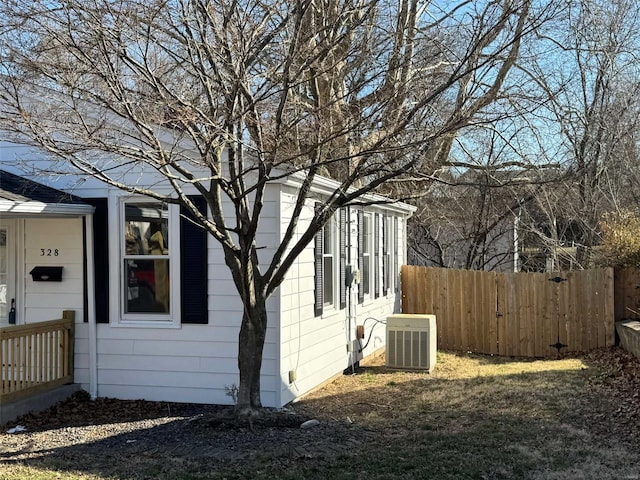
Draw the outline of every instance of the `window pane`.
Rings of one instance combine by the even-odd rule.
[[[371,234],[371,220],[370,216],[364,216],[363,235],[363,248],[365,255],[371,252],[370,242]]]
[[[168,255],[168,206],[160,203],[142,203],[127,203],[125,206],[125,255]]]
[[[327,222],[323,228],[324,230],[323,236],[324,244],[323,248],[325,254],[332,254],[334,251],[334,237],[333,218]]]
[[[125,260],[126,284],[126,290],[125,313],[169,313],[169,259],[151,260],[137,260]]]
[[[384,282],[385,280],[385,288],[388,288],[390,285],[391,274],[389,266],[390,262],[390,258],[389,254],[385,254],[383,258],[383,268],[385,277]]]
[[[323,259],[323,266],[324,270],[323,274],[324,282],[324,305],[331,305],[334,303],[333,292],[333,279],[334,275],[333,268],[333,257],[329,256],[325,256]]]
[[[370,279],[371,275],[370,270],[370,254],[366,254],[362,257],[364,258],[363,263],[363,269],[361,281],[364,294],[366,295],[370,293]]]

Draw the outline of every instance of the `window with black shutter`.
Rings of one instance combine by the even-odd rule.
[[[382,220],[382,243],[383,247],[382,258],[382,267],[383,289],[383,295],[387,296],[390,284],[390,240],[389,217],[383,215]]]
[[[323,237],[324,229],[320,228],[314,237],[314,312],[315,316],[321,316],[323,312],[324,300],[324,296],[323,292],[324,288],[323,269],[323,245],[324,241]],[[316,210],[321,207],[318,202],[316,205]]]
[[[374,281],[374,298],[378,298],[380,294],[380,236],[381,238],[380,229],[380,221],[381,215],[375,213],[374,218],[374,267],[373,271]]]
[[[189,324],[208,324],[208,288],[207,275],[208,263],[207,232],[201,227],[190,221],[193,217],[186,208],[181,207],[180,227],[181,231],[180,265],[181,289],[181,309],[182,323]],[[188,197],[203,215],[207,215],[207,207],[206,200],[201,196]]]
[[[121,201],[121,219],[117,228],[109,230],[108,199],[102,198],[84,200],[95,207],[93,218],[96,322],[101,323],[110,323],[110,271],[115,261],[120,276],[118,292],[123,292],[119,302],[121,308],[120,321],[163,321],[208,324],[207,271],[208,265],[207,232],[189,220],[190,214],[184,209],[141,198]],[[118,258],[109,258],[109,237],[112,233],[118,237],[120,254]],[[180,277],[171,283],[170,251],[175,254],[180,265]],[[206,203],[203,197],[196,196],[191,199],[201,211],[206,214]],[[175,318],[171,304],[179,302],[181,318]]]
[[[399,271],[400,259],[398,256],[398,245],[399,241],[398,237],[399,233],[399,222],[398,217],[393,217],[393,248],[394,276],[394,291],[397,293],[399,290],[399,285],[400,281],[399,276]]]
[[[342,309],[346,308],[346,298],[347,294],[346,283],[346,257],[347,253],[346,249],[348,225],[347,224],[347,208],[340,208],[339,213],[339,308]]]
[[[334,307],[336,302],[336,296],[339,294],[336,288],[337,274],[337,267],[338,257],[337,252],[338,244],[337,240],[338,234],[335,217],[332,216],[325,224],[323,228],[322,263],[323,275],[323,305],[326,307]]]
[[[361,304],[364,302],[365,288],[365,246],[366,242],[365,231],[365,216],[363,210],[358,210],[357,215],[358,241],[358,269],[360,273],[360,283],[358,286],[358,303]]]
[[[336,217],[331,217],[314,237],[314,257],[315,285],[314,310],[316,316],[321,316],[325,307],[334,308],[342,304],[343,287],[339,288],[338,283],[344,284],[344,279],[346,264],[346,256],[342,258],[341,250],[346,251],[346,245],[342,248],[344,229],[338,225]],[[346,291],[344,298],[346,307]],[[319,208],[320,203],[315,206]]]
[[[109,323],[109,300],[110,296],[109,285],[109,257],[108,238],[109,234],[108,213],[108,202],[107,198],[85,198],[85,202],[95,207],[92,218],[93,224],[93,238],[94,288],[96,315],[96,323]]]

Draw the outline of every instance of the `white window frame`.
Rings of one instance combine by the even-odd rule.
[[[385,276],[387,280],[383,279],[383,286],[386,282],[387,289],[386,295],[395,295],[394,262],[394,246],[396,239],[394,239],[393,222],[393,216],[389,215],[383,217],[386,224],[385,228],[383,230],[386,234],[383,239],[383,249],[382,262]],[[385,260],[386,256],[386,269],[384,268]]]
[[[323,314],[326,309],[335,310],[339,301],[339,290],[338,286],[339,280],[339,255],[338,220],[337,215],[333,215],[323,227],[322,265],[323,273]],[[326,285],[327,279],[331,279],[331,300],[328,301]],[[332,267],[331,272],[327,272],[325,259],[332,258]],[[328,243],[332,250],[331,252],[327,252],[325,248]],[[327,241],[327,234],[331,236]]]
[[[368,281],[368,292],[364,291],[364,297],[365,301],[373,298],[374,287],[374,244],[374,215],[370,212],[364,212],[363,219],[364,224],[362,230],[364,236],[363,240],[363,244],[365,247],[362,254],[363,260],[363,266],[368,266],[368,275],[365,274],[365,271],[361,272],[361,281],[364,290],[364,283]],[[369,227],[367,232],[365,228],[366,224]],[[369,235],[364,235],[366,231]],[[368,253],[364,253],[368,250]]]
[[[110,292],[117,292],[117,295],[111,295],[110,308],[110,325],[115,326],[167,328],[180,328],[180,210],[178,205],[167,203],[168,217],[168,255],[169,265],[169,313],[125,313],[126,292],[125,263],[125,207],[127,203],[148,203],[153,204],[162,203],[157,200],[139,196],[118,196],[110,198],[109,206],[110,216],[117,228],[110,229],[110,251],[115,254],[109,257],[116,260],[110,264]]]

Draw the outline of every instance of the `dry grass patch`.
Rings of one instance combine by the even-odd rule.
[[[95,412],[100,425],[92,425],[89,417],[72,429],[64,429],[65,409],[61,408],[47,420],[52,427],[24,438],[24,449],[18,454],[11,452],[0,454],[0,478],[31,479],[57,478],[76,480],[136,479],[151,478],[178,480],[213,479],[300,479],[317,478],[350,479],[424,478],[451,479],[601,479],[640,478],[640,397],[640,362],[618,348],[573,358],[534,361],[438,352],[438,364],[432,373],[386,369],[382,356],[365,363],[355,374],[344,375],[292,406],[301,416],[319,418],[321,425],[310,430],[270,429],[222,431],[196,416],[192,406],[184,416],[176,415],[177,405],[133,404],[138,413],[150,408],[149,419],[122,418],[118,434],[109,435],[108,411]],[[75,440],[64,447],[61,432],[73,433]],[[118,411],[119,401],[105,401],[100,404]],[[88,415],[93,411],[78,405],[79,415]],[[98,428],[101,437],[95,441],[91,436]],[[170,410],[171,419],[163,415]]]
[[[359,374],[344,377],[304,400],[304,405],[329,417],[376,429],[381,435],[380,443],[369,443],[369,458],[374,457],[377,463],[366,471],[374,476],[397,475],[403,478],[419,478],[427,474],[435,478],[549,478],[553,475],[575,478],[613,479],[638,474],[637,424],[632,416],[613,419],[612,413],[623,400],[614,380],[638,369],[638,363],[623,352],[616,350],[557,360],[526,360],[439,352],[437,366],[431,375],[421,372],[403,372],[386,369],[379,358],[364,366]],[[636,432],[631,438],[611,433],[623,427]],[[625,369],[611,369],[621,362]]]
[[[22,465],[17,465],[10,468],[6,467],[4,468],[0,467],[0,480],[112,480],[113,477],[110,478],[102,476],[97,476],[92,474],[88,474],[78,471],[71,471],[67,472],[57,471],[47,468],[39,468]]]
[[[418,416],[422,422],[430,415],[446,414],[456,416],[480,412],[489,408],[498,414],[529,409],[537,398],[545,402],[549,402],[549,389],[555,390],[553,401],[558,403],[566,397],[572,399],[576,382],[580,383],[585,379],[583,374],[588,368],[581,359],[575,358],[551,361],[547,360],[528,361],[507,359],[496,357],[439,352],[437,365],[431,374],[421,371],[398,371],[384,367],[384,358],[380,356],[363,363],[362,367],[356,375],[346,375],[308,396],[300,403],[333,419],[352,421],[363,415],[370,419],[414,422]]]

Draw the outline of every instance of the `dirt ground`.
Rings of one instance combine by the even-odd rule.
[[[0,473],[3,465],[23,465],[46,460],[47,465],[77,465],[96,475],[121,475],[136,462],[147,470],[134,478],[152,478],[156,460],[170,458],[193,464],[215,464],[232,469],[266,462],[284,467],[302,459],[316,459],[327,462],[344,455],[358,455],[362,445],[391,445],[399,431],[409,431],[417,427],[416,412],[429,409],[430,428],[463,428],[466,413],[458,411],[455,423],[448,419],[453,408],[467,400],[451,398],[455,390],[438,386],[461,382],[461,392],[465,392],[465,382],[477,382],[485,376],[489,386],[496,372],[525,376],[528,368],[541,368],[536,362],[480,356],[439,353],[439,365],[431,375],[421,372],[401,372],[385,369],[383,356],[365,363],[354,375],[344,375],[289,407],[269,412],[251,427],[226,421],[231,407],[141,401],[126,401],[101,398],[93,401],[83,392],[47,411],[23,417],[5,427],[0,434]],[[604,439],[623,436],[626,442],[640,447],[640,361],[618,348],[598,350],[589,354],[551,362],[543,369],[589,369],[588,386],[575,401],[575,416],[568,420],[578,427],[583,426]],[[426,406],[426,391],[434,403],[438,395],[446,395],[441,412],[433,408],[433,403]],[[317,419],[320,423],[305,430],[299,426],[309,419]],[[485,405],[478,400],[477,409],[486,410],[501,397]],[[18,425],[24,428],[22,432],[8,433]],[[563,413],[574,410],[563,407]]]
[[[311,418],[292,408],[266,412],[263,418],[254,421],[252,426],[229,421],[232,411],[232,407],[141,401],[127,401],[101,398],[91,402],[82,391],[70,399],[45,412],[27,415],[8,425],[0,437],[0,460],[27,460],[40,457],[48,451],[63,457],[96,458],[107,452],[114,457],[126,458],[138,456],[161,457],[197,457],[223,461],[227,464],[263,457],[310,457],[320,452],[324,455],[332,452],[337,453],[348,446],[352,433],[339,422],[334,423],[327,419],[310,429],[301,429],[300,425]],[[18,425],[26,430],[14,434],[6,433]]]

